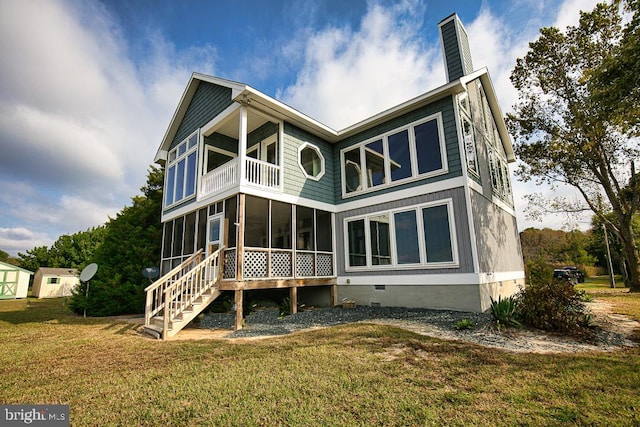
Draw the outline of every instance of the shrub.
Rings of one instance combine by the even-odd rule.
[[[517,313],[517,302],[516,297],[510,296],[503,299],[500,295],[497,301],[491,297],[491,313],[499,328],[502,326],[521,326],[520,322],[516,319]]]
[[[580,292],[576,290],[572,284],[565,281],[558,280],[534,283],[522,290],[517,296],[518,312],[523,323],[544,330],[576,334],[581,332],[588,326],[590,318]]]

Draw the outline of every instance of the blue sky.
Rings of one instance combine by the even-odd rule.
[[[40,245],[51,245],[61,234],[72,233],[105,223],[127,204],[145,182],[146,173],[191,73],[196,71],[244,82],[328,125],[339,129],[446,83],[436,23],[456,11],[468,31],[475,69],[488,67],[505,114],[518,98],[508,79],[517,57],[523,56],[543,25],[563,27],[577,23],[580,9],[592,10],[595,0],[486,0],[481,2],[454,0],[363,1],[359,0],[181,1],[153,0],[0,0],[0,223],[0,248],[14,255]],[[563,217],[547,217],[541,224],[524,218],[522,195],[539,189],[514,181],[514,190],[520,230],[529,226],[561,228],[566,222]]]

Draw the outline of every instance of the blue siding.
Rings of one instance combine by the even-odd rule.
[[[247,137],[247,148],[250,148],[259,143],[263,140],[272,135],[277,134],[278,130],[278,123],[267,122],[248,134]]]
[[[189,106],[172,142],[171,148],[176,146],[193,132],[204,125],[233,103],[231,99],[231,89],[226,87],[216,85],[206,82],[201,81],[198,86]]]
[[[216,132],[216,133],[205,137],[204,141],[206,145],[213,146],[219,148],[238,154],[238,140]]]
[[[447,97],[403,115],[390,121],[348,138],[335,145],[333,150],[335,160],[334,165],[335,183],[334,187],[335,199],[338,204],[350,201],[367,198],[376,195],[390,193],[400,190],[455,177],[462,176],[462,161],[460,154],[455,115],[453,105],[453,97]],[[408,183],[385,188],[360,195],[342,199],[340,155],[340,150],[416,121],[439,112],[442,113],[443,126],[448,164],[448,172],[438,176],[416,180]]]
[[[284,174],[285,178],[284,183],[284,192],[288,194],[330,204],[334,204],[334,176],[335,170],[334,163],[334,151],[332,146],[326,141],[300,129],[288,123],[285,123],[284,130]],[[319,148],[319,149],[325,160],[325,175],[318,181],[306,178],[299,166],[298,159],[298,148],[307,142]]]

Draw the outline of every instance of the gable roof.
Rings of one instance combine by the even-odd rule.
[[[67,276],[77,276],[78,274],[77,269],[69,268],[58,268],[40,267],[36,273],[40,273],[42,275],[46,275]]]
[[[0,266],[8,268],[15,270],[17,270],[33,275],[34,273],[30,271],[14,265],[4,262],[0,261]]]
[[[486,96],[494,115],[497,119],[496,124],[502,139],[505,143],[505,152],[509,161],[515,161],[512,143],[504,122],[501,110],[487,68],[485,67],[434,89],[379,113],[359,122],[340,130],[336,130],[261,92],[246,84],[225,79],[194,72],[191,76],[156,154],[155,162],[163,161],[201,81],[229,88],[232,92],[231,97],[232,101],[239,103],[251,103],[252,107],[263,110],[279,119],[287,121],[305,130],[330,142],[335,143],[343,139],[401,115],[409,111],[448,96],[463,92],[470,81],[480,78],[484,87]]]

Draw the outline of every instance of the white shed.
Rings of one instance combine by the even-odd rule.
[[[79,285],[79,280],[77,270],[69,268],[54,268],[40,267],[35,274],[32,291],[32,296],[39,298],[54,298],[58,297],[71,296],[74,288]]]
[[[30,278],[34,273],[16,266],[0,261],[0,299],[7,299],[26,298],[28,290]]]

